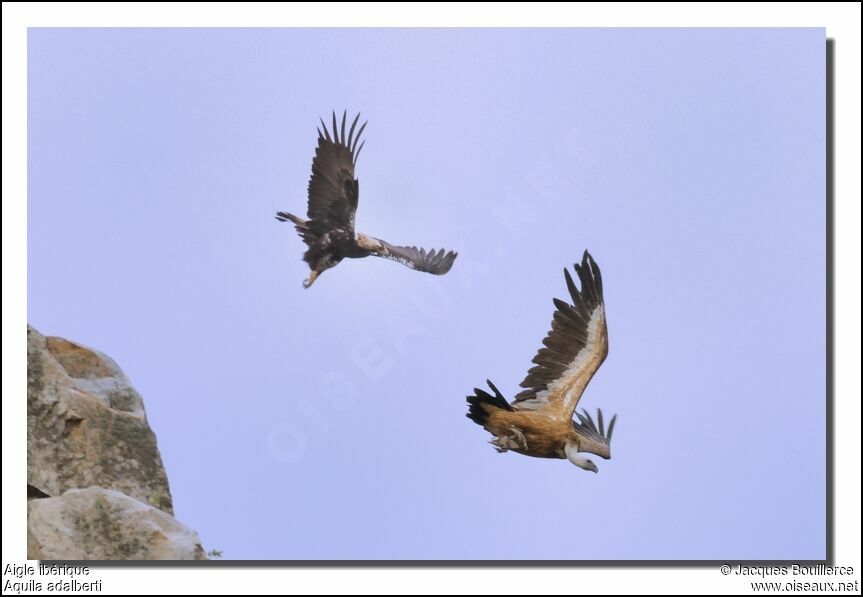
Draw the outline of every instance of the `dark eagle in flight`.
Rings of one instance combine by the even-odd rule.
[[[566,459],[582,469],[597,472],[597,466],[582,453],[591,453],[606,459],[610,458],[610,441],[616,418],[616,414],[605,428],[602,411],[598,409],[596,422],[586,410],[580,413],[575,410],[587,385],[607,356],[608,342],[601,274],[599,268],[586,250],[581,263],[573,265],[582,286],[579,291],[566,268],[564,273],[572,304],[554,298],[555,308],[551,329],[533,360],[534,365],[520,385],[522,389],[509,404],[491,381],[487,382],[494,395],[478,388],[467,399],[469,407],[468,417],[495,436],[491,442],[500,453],[510,450],[529,456]]]
[[[448,273],[458,253],[422,249],[412,246],[395,246],[384,241],[355,231],[355,216],[358,204],[358,182],[354,173],[356,162],[364,143],[359,141],[367,122],[354,134],[359,118],[358,114],[346,135],[346,111],[339,130],[335,113],[333,113],[332,135],[322,120],[323,132],[318,128],[318,143],[312,165],[312,173],[308,188],[308,220],[286,212],[278,211],[275,218],[281,221],[291,221],[308,247],[303,257],[311,269],[310,277],[303,284],[305,288],[310,287],[322,272],[337,265],[342,259],[375,256],[394,260],[415,270],[440,275]]]

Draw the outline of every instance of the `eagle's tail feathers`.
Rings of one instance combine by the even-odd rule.
[[[277,211],[275,216],[277,220],[284,222],[285,221],[290,221],[296,226],[298,230],[302,230],[307,229],[308,221],[301,218],[290,213],[282,211]]]

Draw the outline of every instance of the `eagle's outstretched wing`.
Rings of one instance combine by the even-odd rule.
[[[380,242],[383,248],[379,250],[372,251],[370,255],[391,259],[415,270],[440,275],[446,274],[451,268],[458,254],[452,251],[447,252],[443,249],[427,251],[416,247],[394,246],[380,239],[374,239]]]
[[[305,231],[300,230],[308,244],[334,230],[343,231],[346,235],[353,236],[354,232],[355,213],[358,205],[358,182],[354,174],[356,161],[364,143],[358,142],[367,123],[365,123],[355,132],[359,117],[358,113],[346,136],[346,111],[339,129],[335,113],[333,113],[332,134],[321,119],[323,132],[318,128],[318,143],[312,165],[312,173],[308,187],[308,220]]]
[[[555,409],[557,415],[570,419],[586,386],[608,354],[608,343],[601,274],[599,268],[586,250],[580,265],[575,263],[574,268],[580,281],[581,289],[576,288],[572,278],[566,268],[564,272],[572,304],[554,298],[556,310],[553,315],[552,328],[543,341],[544,346],[533,359],[534,365],[520,385],[525,389],[516,395],[511,407],[517,410]]]

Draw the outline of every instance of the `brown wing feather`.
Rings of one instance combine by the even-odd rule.
[[[533,359],[534,365],[520,385],[524,390],[517,394],[511,406],[518,410],[535,410],[549,408],[557,410],[561,416],[570,418],[587,384],[607,356],[608,344],[601,274],[599,268],[586,250],[581,263],[573,265],[582,287],[579,291],[568,271],[564,270],[568,290],[572,300],[572,305],[556,298],[551,330],[543,341],[544,346]]]
[[[332,134],[322,120],[323,131],[318,128],[318,143],[312,165],[312,173],[308,187],[308,236],[319,237],[334,229],[342,230],[353,236],[354,231],[355,214],[358,204],[358,183],[354,173],[357,158],[362,147],[360,137],[366,125],[362,125],[355,136],[354,132],[359,118],[359,113],[351,125],[349,134],[345,138],[346,112],[343,116],[340,136],[335,112],[333,113]]]

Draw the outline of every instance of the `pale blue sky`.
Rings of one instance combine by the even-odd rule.
[[[664,559],[812,559],[825,557],[825,367],[824,30],[146,30],[32,29],[29,44],[29,322],[43,333],[64,336],[106,352],[122,366],[143,395],[170,479],[177,515],[227,558]],[[620,415],[609,460],[592,476],[567,463],[493,452],[486,432],[465,418],[465,394],[489,377],[511,398],[549,326],[553,296],[565,296],[562,268],[589,249],[603,270],[611,352],[580,404]],[[361,111],[369,123],[357,170],[361,188],[358,228],[396,243],[456,249],[461,254],[449,275],[436,278],[375,258],[345,262],[304,291],[303,245],[291,228],[272,219],[275,209],[303,212],[318,119],[333,110]]]

